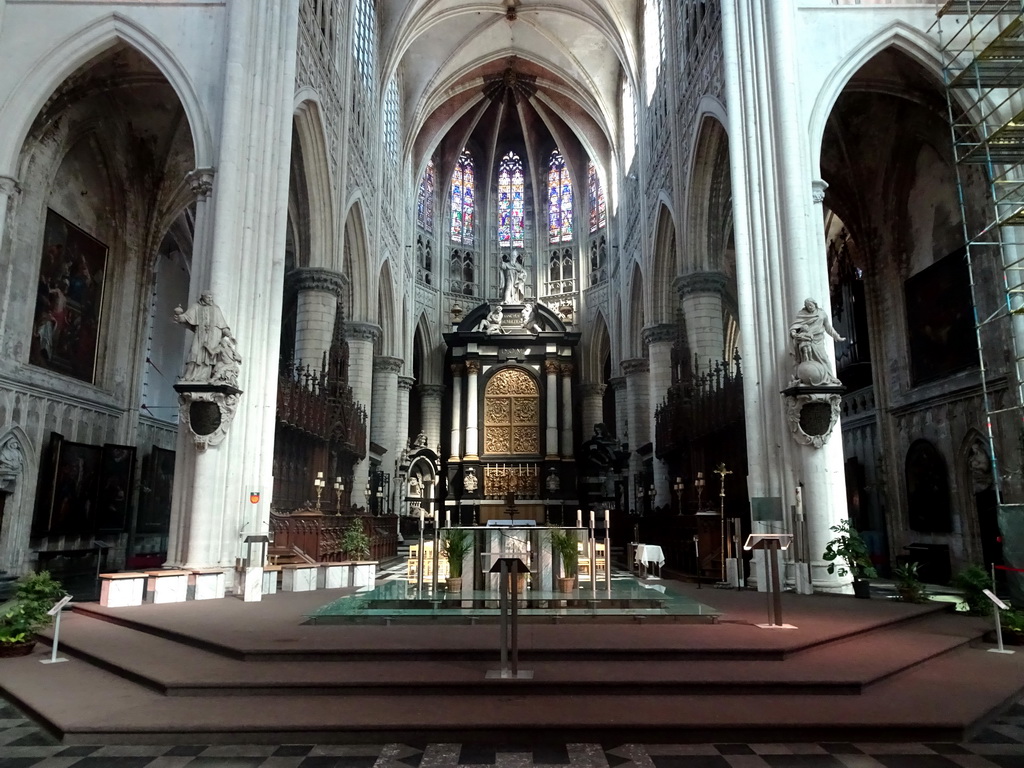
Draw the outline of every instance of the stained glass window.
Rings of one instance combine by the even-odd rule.
[[[551,243],[558,243],[572,240],[573,236],[572,218],[573,214],[573,198],[571,181],[564,159],[556,149],[551,155],[549,162],[548,181],[548,200],[549,238]]]
[[[399,107],[399,95],[397,78],[392,76],[384,95],[383,114],[385,151],[388,157],[392,162],[397,163],[398,155]]]
[[[432,233],[433,227],[434,178],[434,165],[432,159],[428,164],[421,178],[417,199],[417,221],[419,228],[428,233]]]
[[[356,17],[354,27],[354,44],[357,69],[367,90],[371,90],[375,75],[376,51],[376,34],[377,30],[375,5],[374,0],[357,0],[355,12]]]
[[[498,189],[498,244],[507,246],[520,247],[524,244],[524,178],[522,160],[513,152],[508,152],[502,159],[499,166]]]
[[[474,209],[475,191],[474,166],[472,156],[465,149],[460,156],[451,180],[451,217],[450,238],[454,242],[472,245],[474,241]]]
[[[590,232],[593,233],[606,226],[606,206],[605,199],[595,164],[591,161],[588,165],[588,182],[590,222]]]

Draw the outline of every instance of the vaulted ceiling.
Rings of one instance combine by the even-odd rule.
[[[623,75],[636,83],[641,5],[637,0],[382,0],[381,9],[381,56],[385,83],[395,71],[401,75],[406,146],[413,148],[413,167],[418,175],[429,155],[446,146],[459,147],[474,137],[478,144],[494,144],[502,139],[496,131],[509,130],[526,138],[527,144],[549,141],[563,147],[571,137],[608,172],[619,124],[619,97]],[[450,157],[455,148],[442,152]]]

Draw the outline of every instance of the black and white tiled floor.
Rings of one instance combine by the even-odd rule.
[[[568,744],[561,746],[432,744],[342,745],[291,744],[287,745],[63,746],[16,709],[0,700],[0,768],[492,768],[531,768],[535,766],[570,766],[574,768],[1024,768],[1024,698],[971,741],[963,744],[869,744],[865,743],[644,745],[640,744]]]

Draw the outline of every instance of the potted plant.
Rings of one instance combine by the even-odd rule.
[[[918,575],[920,564],[916,562],[910,562],[893,569],[898,599],[905,602],[920,603],[927,601],[925,587]]]
[[[14,598],[0,606],[0,656],[10,656],[23,655],[30,653],[35,644],[35,634],[50,624],[54,618],[47,613],[65,593],[59,582],[53,579],[47,570],[38,573],[26,575],[18,583]]]
[[[356,518],[349,523],[342,534],[341,548],[347,559],[355,561],[367,560],[370,555],[370,539],[366,532],[361,518]]]
[[[852,575],[854,592],[857,597],[866,598],[870,597],[870,587],[868,579],[876,578],[878,574],[871,561],[868,546],[848,518],[830,528],[837,536],[827,543],[822,558],[829,563],[826,570],[830,574],[837,573],[841,577],[848,574]]]
[[[992,603],[983,592],[987,590],[996,591],[991,576],[983,567],[976,565],[971,565],[956,574],[952,580],[951,585],[961,591],[963,600],[967,612],[973,615],[989,615],[992,610]],[[957,610],[964,610],[959,606]]]
[[[579,551],[576,537],[564,530],[554,529],[551,533],[551,540],[552,550],[560,557],[564,576],[558,578],[558,587],[560,592],[570,593],[574,590],[577,575]]]
[[[447,590],[451,593],[461,592],[462,586],[463,563],[466,555],[470,549],[470,537],[469,532],[461,528],[447,528],[441,541],[441,551],[448,561],[449,575],[447,582]]]

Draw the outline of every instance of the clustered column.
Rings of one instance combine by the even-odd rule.
[[[400,455],[409,443],[409,421],[410,393],[415,381],[413,377],[399,376],[397,380],[397,409],[395,435],[397,449],[396,453]]]
[[[598,383],[583,383],[582,416],[581,431],[584,440],[593,433],[595,425],[603,422],[603,400],[607,385]],[[609,430],[614,430],[617,425],[606,425]]]
[[[380,327],[372,324],[348,322],[345,326],[345,333],[349,348],[349,385],[352,390],[355,401],[363,405],[372,424],[373,402],[373,382],[374,348],[381,335]],[[369,458],[363,458],[357,462],[353,469],[354,482],[358,482],[360,478],[368,477]],[[368,457],[368,444],[361,447]],[[368,425],[367,438],[370,437],[372,426]]]
[[[429,446],[437,451],[440,441],[442,399],[445,389],[443,385],[433,384],[420,384],[418,390],[420,399],[421,429],[426,434]]]
[[[678,278],[676,284],[686,320],[687,343],[696,363],[694,374],[705,372],[717,361],[723,359],[725,352],[725,344],[723,322],[723,294],[726,283],[725,275],[718,272],[694,272]]]
[[[623,361],[621,365],[626,381],[626,408],[630,434],[630,465],[631,475],[642,471],[642,461],[637,449],[650,441],[648,414],[649,392],[649,364],[647,358],[636,358]]]
[[[20,192],[20,187],[14,178],[6,176],[0,176],[0,247],[4,242],[5,238],[8,209],[13,207],[15,201]],[[10,293],[12,286],[15,282],[13,272],[16,268],[16,264],[10,263],[7,275],[0,274],[0,281],[4,286],[4,294],[0,304],[0,329],[6,330],[8,339],[13,335],[7,327],[7,320],[6,316],[7,308],[10,304]],[[0,350],[5,356],[12,354],[6,345]],[[28,285],[32,283],[31,282],[18,283]]]
[[[677,327],[669,324],[662,324],[644,329],[643,338],[648,345],[649,373],[649,384],[648,435],[656,435],[656,409],[665,399],[672,382],[672,348],[677,336]],[[671,484],[667,467],[663,461],[656,458],[653,464],[653,480],[657,493],[656,497],[666,503],[671,499]]]
[[[398,402],[397,398],[398,386],[398,374],[403,366],[402,358],[386,356],[375,356],[373,363],[373,399],[374,407],[371,413],[371,440],[386,449],[380,468],[395,477],[395,460],[400,451],[396,441]]]
[[[616,422],[614,426],[616,436],[620,443],[628,443],[631,449],[637,447],[630,442],[628,415],[626,411],[626,377],[614,377],[609,379],[608,386],[612,387],[615,404],[615,410]]]

